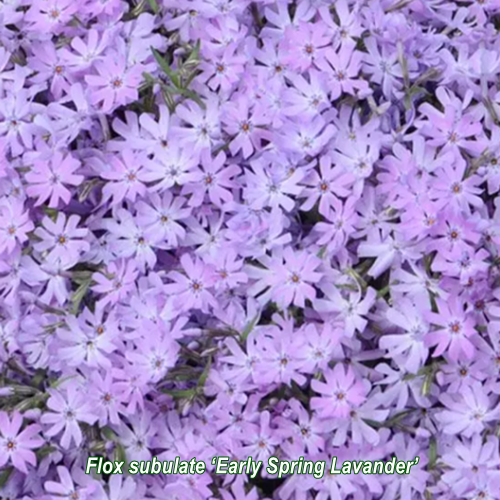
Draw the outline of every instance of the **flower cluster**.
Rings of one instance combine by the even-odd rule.
[[[500,498],[500,224],[500,0],[10,0],[0,3],[0,497],[11,500],[260,500],[494,500]],[[409,475],[291,476],[216,476],[210,463],[213,456],[321,460],[420,460]],[[145,476],[84,474],[89,455],[111,460],[204,459],[208,470],[202,475]]]

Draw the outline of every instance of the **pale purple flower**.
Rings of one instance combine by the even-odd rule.
[[[48,426],[45,433],[48,437],[54,437],[62,433],[60,440],[61,445],[64,449],[68,449],[73,443],[78,446],[82,443],[83,437],[79,422],[83,422],[91,425],[97,420],[92,411],[91,405],[76,382],[71,381],[65,390],[51,390],[47,405],[50,411],[42,415],[41,419],[41,423]]]
[[[29,425],[21,431],[23,421],[23,417],[19,412],[15,412],[10,419],[6,412],[0,411],[0,467],[4,467],[7,463],[11,462],[14,467],[25,474],[28,474],[27,464],[35,467],[37,463],[35,453],[31,450],[39,448],[44,444],[44,440],[38,436],[41,430],[41,426],[36,424]]]
[[[48,200],[50,208],[57,208],[61,201],[68,205],[71,196],[71,192],[67,186],[77,186],[83,181],[84,177],[75,173],[80,168],[80,162],[70,154],[65,155],[57,150],[50,159],[44,159],[34,160],[33,167],[26,175],[26,179],[28,183],[27,193],[30,197],[37,198],[36,205],[40,205]]]
[[[77,259],[83,253],[89,250],[90,246],[85,239],[88,233],[88,228],[77,228],[81,218],[73,214],[66,219],[66,216],[61,212],[57,214],[57,218],[54,222],[50,217],[45,217],[42,221],[42,227],[38,227],[34,233],[41,239],[33,247],[40,252],[48,252],[47,259],[53,260],[66,259],[70,260]]]

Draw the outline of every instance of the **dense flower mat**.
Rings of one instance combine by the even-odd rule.
[[[479,500],[500,498],[500,273],[500,213],[496,198],[500,187],[500,0],[257,0],[4,0],[0,4],[0,491],[1,499],[140,500],[144,499],[301,500]],[[419,460],[408,475],[288,475],[216,475],[211,461],[214,456],[259,460],[364,460]],[[208,471],[201,475],[130,475],[84,474],[88,456],[117,460],[204,460]]]

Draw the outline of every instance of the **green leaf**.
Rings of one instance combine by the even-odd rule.
[[[58,212],[58,210],[53,208],[45,207],[43,207],[43,210],[47,216],[55,222],[57,218]]]
[[[190,99],[198,104],[202,109],[206,109],[206,105],[205,104],[198,95],[193,91],[189,89],[179,89],[180,94]]]
[[[72,376],[68,376],[58,379],[50,384],[51,389],[55,389],[59,387],[66,382],[72,379],[76,378],[76,375],[70,375]]]
[[[101,431],[105,438],[109,440],[109,441],[113,441],[113,442],[117,440],[117,436],[115,432],[110,428],[106,426],[107,427],[102,428],[102,430]]]
[[[198,392],[201,393],[204,387],[210,371],[212,364],[212,356],[210,356],[206,365],[198,381],[197,386]]]
[[[13,471],[13,467],[9,467],[0,473],[0,488],[2,488],[5,486]]]
[[[435,438],[431,438],[430,440],[429,447],[429,454],[428,469],[432,469],[436,466],[437,460],[437,443]]]
[[[156,0],[148,0],[150,6],[154,14],[158,14],[160,10],[160,8]]]
[[[173,70],[165,59],[161,55],[157,50],[151,47],[152,52],[156,60],[163,71],[170,79],[174,85],[177,89],[181,90],[182,88],[179,75]]]
[[[246,342],[247,339],[249,335],[253,330],[257,323],[259,319],[259,315],[258,314],[249,322],[248,322],[243,331],[241,334],[241,338],[242,342]]]
[[[43,447],[37,450],[36,454],[38,461],[40,461],[44,458],[51,454],[52,452],[56,451],[56,448],[51,446],[43,446]]]
[[[127,458],[125,450],[123,446],[119,443],[117,443],[114,452],[114,460],[120,462],[122,461],[127,462]]]
[[[79,193],[78,198],[79,202],[83,203],[89,196],[95,187],[103,183],[102,182],[101,180],[96,178],[82,184],[82,187],[80,192]]]
[[[71,313],[75,315],[77,314],[80,308],[81,303],[83,300],[87,292],[90,287],[92,280],[91,278],[88,278],[80,284],[78,288],[73,295],[71,300],[72,304]]]
[[[321,259],[323,259],[325,255],[327,249],[327,245],[325,245],[321,247],[317,254],[317,257]]]
[[[198,39],[195,45],[188,58],[186,59],[186,63],[188,62],[195,61],[199,61],[199,56],[201,45],[201,41],[202,40]]]
[[[153,85],[156,83],[156,79],[150,74],[146,72],[143,72],[143,75],[144,79],[148,85]]]
[[[169,395],[175,399],[182,399],[184,398],[189,399],[193,398],[196,394],[196,389],[180,390],[176,390],[162,389],[161,392]]]

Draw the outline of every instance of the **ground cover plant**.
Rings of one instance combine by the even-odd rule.
[[[500,499],[500,205],[500,0],[385,0],[5,0],[0,2],[0,498],[11,500],[185,500],[432,500]],[[218,455],[237,460],[333,460],[419,460],[407,475],[270,475],[216,475],[212,459]],[[197,459],[208,465],[204,474],[84,474],[88,457],[122,461]]]

